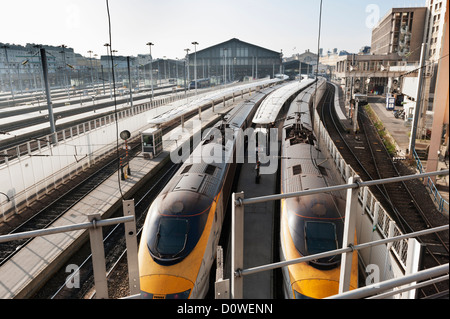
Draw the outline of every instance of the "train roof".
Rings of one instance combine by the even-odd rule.
[[[262,102],[255,115],[252,123],[259,124],[269,124],[275,122],[278,115],[281,109],[284,104],[292,95],[314,83],[316,79],[309,79],[299,82],[295,81],[287,84],[273,92]]]
[[[211,92],[207,94],[200,95],[189,103],[183,103],[176,106],[170,110],[159,115],[153,118],[146,121],[151,124],[162,124],[177,118],[193,110],[214,100],[238,91],[244,90],[258,86],[272,84],[282,81],[282,79],[276,78],[274,79],[265,79],[260,81],[256,81],[248,83]]]
[[[223,122],[221,121],[210,128],[206,129],[203,134],[201,142],[193,151],[180,168],[172,180],[168,184],[162,192],[163,193],[179,191],[186,191],[195,192],[210,197],[214,197],[217,191],[219,185],[218,181],[223,179],[224,169],[226,164],[231,163],[233,154],[234,136],[228,136],[222,132],[218,134]],[[226,126],[232,129],[240,129],[248,117],[257,101],[261,99],[262,92],[253,96],[253,98],[242,103],[233,109],[224,120]],[[202,157],[208,153],[207,161]]]
[[[156,127],[153,127],[149,128],[143,131],[142,134],[146,135],[147,134],[152,134],[156,132],[157,131],[161,130],[161,129]]]

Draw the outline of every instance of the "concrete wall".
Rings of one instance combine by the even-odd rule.
[[[147,119],[153,116],[162,109],[149,109],[133,117],[131,111],[122,111],[117,130],[113,115],[108,116],[108,124],[97,127],[92,126],[96,122],[92,121],[72,128],[74,135],[67,137],[52,146],[50,143],[27,156],[19,156],[0,167],[0,177],[3,192],[7,194],[11,201],[2,203],[0,212],[5,215],[10,211],[18,211],[23,205],[27,205],[32,201],[46,193],[61,183],[69,179],[82,170],[90,166],[103,157],[115,150],[117,133],[127,129],[132,133],[132,137],[139,135],[141,129],[148,126]],[[88,130],[80,128],[84,125],[89,125]],[[77,135],[78,131],[85,132]],[[124,144],[121,139],[120,145]]]

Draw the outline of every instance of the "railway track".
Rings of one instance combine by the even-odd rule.
[[[321,107],[318,111],[327,130],[341,154],[346,161],[364,181],[414,174],[402,162],[393,161],[373,124],[367,116],[363,107],[359,108],[358,117],[359,131],[356,135],[347,133],[342,128],[334,112],[334,89],[333,85],[329,85]],[[394,183],[370,187],[372,192],[404,233],[408,233],[429,228],[447,224],[448,220],[436,209],[423,184],[418,180]],[[448,241],[448,231],[417,238],[424,246],[421,269],[425,269],[446,263],[448,263],[449,256]],[[448,280],[419,290],[418,298],[439,298],[443,296],[448,297]]]
[[[17,215],[7,223],[0,224],[0,234],[13,233],[45,228],[52,223],[105,180],[117,171],[118,167],[117,153],[113,152],[108,163],[96,166],[81,174],[78,179],[78,185],[75,181],[70,181],[70,185],[60,185],[54,192],[60,195],[51,194],[41,200],[47,204],[40,203],[41,201],[31,207],[28,212],[22,211],[20,215]],[[170,167],[166,166],[161,170],[166,174],[158,180],[152,178],[150,182],[142,189],[150,188],[152,191],[146,191],[143,199],[138,199],[140,206],[136,208],[136,217],[140,214],[145,215],[151,202],[164,186],[176,170],[174,166]],[[0,256],[1,262],[4,263],[22,248],[26,246],[26,241],[6,243],[10,246],[0,247],[1,251],[6,253]],[[130,159],[138,153],[141,149],[140,135],[136,138],[129,141],[130,150],[129,151]],[[84,247],[88,253],[83,253],[83,249],[75,254],[74,260],[71,264],[82,265],[89,263],[84,260],[79,260],[80,256],[89,256],[90,252],[89,243]],[[122,254],[125,247],[117,243],[119,239],[110,239],[109,241],[113,251],[112,255]],[[48,298],[52,297],[59,298],[60,294],[53,291],[51,294],[44,292],[37,293],[38,298]],[[169,132],[178,123],[171,123],[163,128],[163,133]],[[87,266],[83,266],[81,272],[87,273],[92,275],[92,267]],[[83,298],[83,293],[78,292],[74,298]],[[120,150],[120,157],[124,157],[125,150]],[[85,285],[89,283],[89,279],[82,279]],[[69,296],[68,298],[72,298],[67,292],[63,292],[62,295]],[[187,116],[188,119],[196,115],[193,113]],[[66,273],[64,279],[59,283],[65,283]],[[106,237],[111,238],[116,237],[111,235]],[[58,280],[58,275],[56,275],[54,280]],[[122,236],[123,230],[118,232]],[[61,193],[61,189],[67,190]],[[147,207],[143,203],[148,202]],[[60,269],[63,273],[66,269]],[[41,206],[38,210],[36,206]],[[144,223],[144,217],[141,222]],[[138,222],[138,227],[141,227]]]
[[[81,285],[78,290],[69,287],[66,283],[69,275],[65,270],[66,267],[62,267],[60,271],[50,280],[46,284],[34,297],[38,299],[46,298],[55,299],[80,299],[91,298],[95,295],[94,280],[92,266],[92,257],[89,243],[87,243],[65,263],[68,265],[78,265],[78,271],[76,274]],[[124,235],[124,228],[123,224],[104,228],[104,243],[109,294],[110,298],[119,298],[129,295],[128,287],[123,285],[127,280],[122,277],[118,278],[114,278],[118,267],[126,267],[120,274],[127,273],[126,264],[126,245]],[[168,163],[134,195],[135,202],[136,226],[139,235],[144,223],[146,214],[151,203],[170,179],[179,167],[179,164]],[[111,217],[116,217],[124,215],[121,208],[111,215]],[[121,262],[124,258],[125,262]]]
[[[118,164],[117,154],[115,153],[104,160],[98,165],[86,174],[88,177],[83,174],[84,178],[77,181],[64,192],[55,198],[49,200],[41,207],[36,212],[34,207],[28,210],[35,211],[29,216],[17,224],[16,220],[7,225],[3,225],[1,233],[6,233],[11,234],[41,229],[47,228],[50,225],[99,185],[113,174],[117,172]],[[6,262],[28,243],[32,238],[29,239],[12,241],[0,244],[0,266]],[[135,156],[140,149],[140,145],[139,138],[130,142],[130,148],[129,153],[130,157]],[[23,216],[31,214],[25,212]],[[121,149],[121,153],[126,152]]]
[[[42,128],[33,135],[15,136],[14,141],[7,144],[0,142],[0,149],[3,153],[0,157],[0,164],[4,163],[6,156],[10,161],[20,155],[37,150],[41,147],[46,147],[50,141],[45,139],[45,135],[52,134],[49,126],[46,128]],[[64,140],[63,130],[66,136],[74,136],[90,129],[88,125],[89,122],[95,127],[109,120],[104,117],[115,112],[113,111],[106,113],[97,113],[87,118],[79,119],[75,119],[69,123],[56,124],[57,134],[57,141]],[[10,135],[12,131],[23,128],[43,123],[48,123],[48,118],[45,113],[41,116],[36,116],[26,121],[0,124],[0,130],[1,134]],[[68,117],[92,111],[95,111],[115,105],[112,101],[98,103],[94,105],[76,108],[63,112],[58,113],[56,119]],[[151,94],[133,96],[133,101],[137,101],[150,98]],[[127,102],[129,97],[122,97],[118,96],[118,104]],[[161,96],[172,93],[172,92],[156,92],[153,97]],[[131,106],[121,107],[121,111],[131,109]],[[176,89],[174,92],[182,92],[184,89]],[[77,131],[72,131],[71,127],[77,127]],[[30,141],[30,146],[25,143]],[[165,89],[166,87],[160,88]],[[143,90],[143,92],[148,90]],[[26,111],[30,112],[31,110]]]
[[[68,288],[66,284],[68,274],[65,271],[64,266],[51,280],[46,287],[36,294],[34,298],[69,299],[80,299],[93,298],[95,294],[94,279],[93,275],[90,248],[88,243],[68,261],[66,265],[80,265],[77,272],[79,279],[83,284],[79,289]],[[104,243],[108,284],[109,298],[119,298],[129,296],[128,281],[128,273],[126,255],[126,246],[123,234],[124,232],[122,223],[107,230],[104,228]],[[139,243],[140,234],[150,205],[181,165],[169,162],[148,182],[134,195],[136,220],[137,238]],[[163,128],[163,132],[173,129],[179,123],[172,123]],[[120,209],[110,217],[122,216],[122,210]],[[187,119],[195,116],[195,112],[187,115]]]

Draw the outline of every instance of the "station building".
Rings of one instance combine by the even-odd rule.
[[[197,73],[197,79],[206,78],[213,78],[222,83],[224,79],[228,82],[238,80],[242,80],[246,77],[259,78],[263,78],[268,76],[272,77],[276,74],[280,73],[282,62],[282,57],[281,52],[274,51],[233,38],[225,42],[197,51],[196,53],[191,50],[187,56],[189,68],[188,77],[190,80],[194,80],[194,68],[196,63]]]

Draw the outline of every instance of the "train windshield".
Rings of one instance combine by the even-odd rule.
[[[186,245],[189,224],[187,219],[167,218],[161,218],[158,230],[157,237],[156,249],[160,256],[164,256],[175,257],[183,250]]]
[[[337,249],[337,243],[336,228],[333,223],[325,222],[309,221],[311,222],[306,222],[305,228],[306,238],[306,246],[309,254],[316,254]]]
[[[151,145],[153,143],[152,136],[150,135],[144,135],[142,136],[144,145]]]
[[[163,265],[170,265],[178,263],[186,257],[195,247],[202,234],[208,218],[209,206],[205,206],[209,203],[203,203],[203,205],[197,201],[180,200],[179,195],[176,202],[171,198],[166,198],[153,205],[149,212],[150,216],[146,222],[148,229],[146,241],[151,255],[156,262]],[[172,192],[173,195],[178,192]]]

